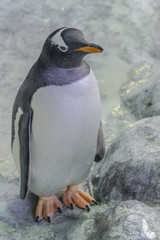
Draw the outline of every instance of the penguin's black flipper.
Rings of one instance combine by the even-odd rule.
[[[97,146],[96,155],[94,161],[97,162],[101,161],[103,159],[105,152],[105,142],[103,134],[103,129],[101,121],[100,124],[97,140]]]
[[[20,196],[23,200],[25,198],[28,190],[29,178],[30,161],[29,142],[29,137],[31,128],[32,118],[32,111],[30,108],[30,111],[23,113],[20,118],[19,123],[19,131],[18,131],[20,146],[20,163],[21,177]]]

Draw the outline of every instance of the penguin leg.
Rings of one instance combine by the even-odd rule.
[[[97,203],[94,199],[94,198],[89,195],[78,188],[74,186],[68,186],[62,197],[63,202],[66,206],[71,208],[72,210],[74,206],[78,206],[79,207],[87,210],[90,211],[89,205],[97,204]]]
[[[46,220],[50,223],[54,214],[55,211],[59,211],[61,214],[62,210],[62,204],[55,196],[45,197],[40,196],[38,202],[36,209],[35,218],[36,218],[36,222],[38,222],[44,218]]]

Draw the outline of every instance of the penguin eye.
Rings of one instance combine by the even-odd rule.
[[[58,48],[63,52],[65,52],[69,49],[66,47],[62,46],[58,46]]]

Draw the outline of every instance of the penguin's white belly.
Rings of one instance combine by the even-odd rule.
[[[97,138],[100,122],[100,99],[96,79],[91,71],[88,76],[78,81],[68,85],[58,86],[49,86],[38,89],[33,96],[31,104],[33,111],[33,115],[32,128],[30,138],[31,173],[30,186],[30,190],[37,195],[47,196],[52,195],[60,191],[68,185],[75,184],[80,182],[86,179],[94,159],[96,152]]]

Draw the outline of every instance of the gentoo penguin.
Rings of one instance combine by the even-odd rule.
[[[89,210],[89,205],[96,204],[95,200],[90,196],[78,188],[77,185],[86,179],[94,160],[98,162],[103,158],[105,151],[101,120],[100,99],[99,92],[94,74],[86,62],[83,57],[90,53],[99,53],[104,50],[99,46],[86,41],[81,31],[73,28],[65,28],[63,27],[53,32],[46,40],[39,58],[32,67],[19,90],[14,103],[12,117],[12,151],[15,162],[20,175],[20,196],[23,200],[29,190],[39,197],[35,215],[37,223],[44,217],[50,223],[55,210],[61,212],[62,208],[62,202],[54,195],[63,190],[62,200],[64,204],[72,209],[75,206]]]

